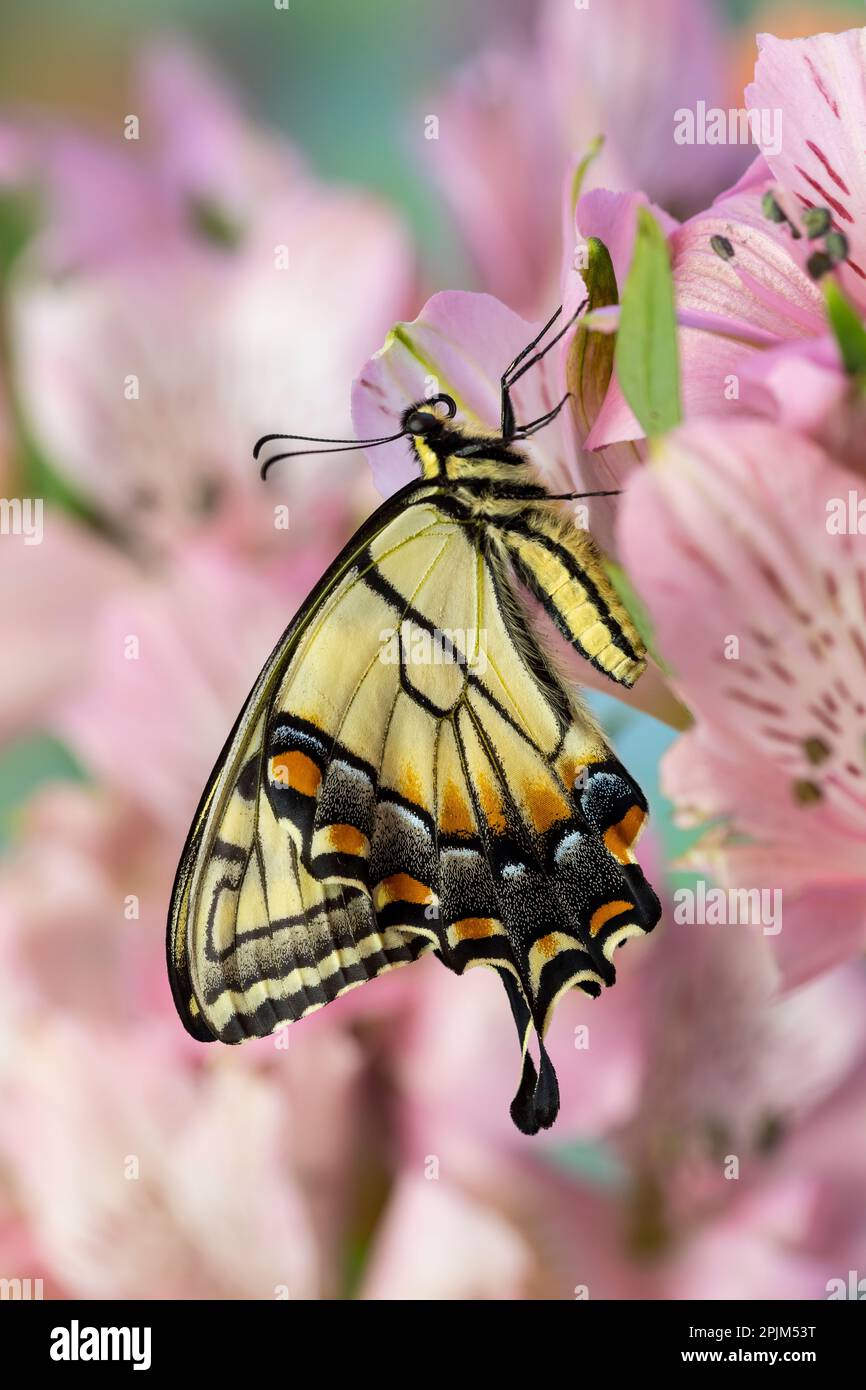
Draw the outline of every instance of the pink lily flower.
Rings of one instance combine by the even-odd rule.
[[[679,322],[683,410],[686,418],[765,410],[760,388],[765,375],[774,372],[780,359],[806,371],[819,352],[826,375],[821,384],[830,394],[844,382],[815,340],[826,340],[827,326],[822,294],[806,265],[823,243],[807,236],[801,219],[806,209],[827,209],[828,230],[847,238],[847,254],[835,264],[834,273],[854,305],[866,310],[866,179],[862,151],[866,143],[866,107],[862,94],[866,55],[866,28],[791,41],[760,34],[755,79],[744,96],[763,150],[742,179],[711,205],[669,234]],[[591,449],[641,437],[642,432],[615,379],[585,444]],[[778,115],[779,148],[768,136],[767,114]],[[767,194],[773,198],[783,221],[769,219],[762,203]],[[580,202],[575,213],[579,236],[585,211]],[[622,217],[633,219],[633,208],[623,205]],[[615,327],[615,315],[609,315],[608,328]]]
[[[356,368],[408,303],[413,269],[404,230],[394,215],[367,194],[331,188],[314,179],[285,141],[262,134],[243,117],[220,81],[189,53],[173,46],[148,50],[138,72],[140,139],[104,139],[56,128],[32,116],[15,127],[31,157],[17,160],[16,185],[35,184],[41,196],[42,222],[9,283],[14,342],[13,385],[27,425],[47,461],[130,548],[161,553],[199,533],[218,529],[229,542],[257,549],[273,534],[273,494],[262,489],[250,452],[259,435],[282,428],[338,436],[349,432],[349,383]],[[311,508],[322,491],[321,472],[301,467],[288,475],[292,497]]]
[[[51,463],[128,544],[153,555],[181,546],[193,535],[219,530],[237,545],[256,550],[274,539],[274,493],[282,490],[282,502],[314,507],[323,490],[323,471],[300,463],[264,488],[251,454],[258,436],[279,428],[341,436],[349,432],[349,384],[358,362],[374,347],[407,300],[403,235],[390,217],[363,198],[324,190],[275,208],[242,253],[216,256],[187,245],[131,265],[110,266],[58,281],[46,278],[32,260],[20,265],[10,305],[16,332],[16,387],[31,430]],[[291,267],[277,268],[275,247],[292,242]],[[327,333],[328,351],[312,350]]]
[[[728,884],[778,888],[785,897],[785,925],[779,937],[780,958],[789,983],[862,952],[866,939],[866,705],[864,701],[866,586],[857,513],[850,525],[850,499],[858,480],[813,443],[775,424],[744,420],[687,424],[664,441],[652,466],[641,471],[630,483],[621,514],[621,541],[627,566],[650,613],[658,649],[671,667],[673,685],[695,715],[696,726],[677,741],[664,762],[664,785],[687,824],[721,823],[692,849],[689,861]]]

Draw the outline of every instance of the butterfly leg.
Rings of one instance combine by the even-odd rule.
[[[545,355],[557,344],[573,325],[586,306],[589,300],[584,300],[562,328],[544,347],[527,358],[527,354],[532,353],[561,313],[561,306],[546,324],[534,340],[526,346],[501,377],[502,406],[501,413],[501,435],[506,441],[515,437],[523,427],[516,427],[513,405],[510,393],[515,384],[525,373],[542,360]]]
[[[514,432],[513,439],[525,439],[537,432],[555,419],[561,411],[572,393],[567,392],[558,404],[545,414],[530,422],[521,426]]]
[[[509,394],[509,385],[508,380],[511,375],[520,364],[539,344],[561,313],[561,306],[559,306],[534,339],[523,348],[502,374],[500,381],[501,389],[501,434],[506,440],[513,436],[515,425],[513,409]]]

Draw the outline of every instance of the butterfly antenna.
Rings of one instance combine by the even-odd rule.
[[[549,500],[572,500],[584,498],[618,496],[623,492],[620,488],[616,490],[612,490],[581,492],[572,492],[560,494],[548,494]]]
[[[275,463],[290,458],[316,454],[344,452],[367,448],[394,441],[406,437],[405,428],[394,435],[360,441],[354,440],[330,439],[324,437],[304,436],[292,434],[268,434],[263,436],[256,442],[253,452],[254,459],[258,459],[260,451],[265,444],[278,440],[289,440],[325,444],[327,448],[282,452],[272,456],[261,465],[260,476],[265,479],[269,470]]]
[[[522,364],[519,369],[509,376],[507,384],[509,390],[534,366],[544,358],[559,341],[568,333],[589,303],[589,298],[585,298],[560,330],[537,352]],[[551,322],[555,321],[557,314]]]

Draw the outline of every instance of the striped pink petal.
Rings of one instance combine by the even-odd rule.
[[[681,807],[693,810],[695,820],[724,816],[752,840],[799,853],[798,881],[866,881],[866,550],[860,534],[834,534],[827,509],[848,497],[857,480],[816,446],[793,433],[763,422],[739,420],[686,425],[668,439],[653,467],[641,471],[630,484],[621,515],[621,541],[627,564],[651,613],[660,650],[674,670],[674,685],[698,719],[697,729],[672,755],[674,789]]]
[[[839,269],[842,283],[859,305],[866,307],[866,27],[839,34],[822,33],[806,39],[780,40],[766,33],[758,37],[759,55],[754,82],[746,90],[746,104],[751,111],[781,111],[781,150],[765,145],[764,153],[775,179],[794,196],[801,207],[826,207],[831,211],[835,225],[850,241],[850,255],[847,265]]]

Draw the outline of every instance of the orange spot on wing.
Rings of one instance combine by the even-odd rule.
[[[645,819],[645,812],[635,804],[618,823],[604,832],[604,841],[611,854],[620,862],[631,862],[630,848],[636,839]]]
[[[428,904],[431,900],[431,889],[423,883],[404,873],[397,873],[381,881],[376,890],[377,902],[401,901],[422,904]]]
[[[398,785],[398,789],[401,795],[417,805],[424,805],[421,783],[417,773],[410,763],[405,763],[401,770]]]
[[[634,911],[634,903],[622,900],[615,900],[602,905],[596,909],[590,920],[589,929],[591,935],[595,936],[610,919],[625,911]]]
[[[361,855],[365,853],[367,846],[367,837],[355,827],[347,824],[336,824],[329,827],[329,837],[331,845],[336,852],[354,855]]]
[[[545,831],[554,823],[571,815],[571,808],[558,791],[549,783],[539,780],[524,785],[523,798],[533,826],[539,832]]]
[[[440,826],[443,833],[458,834],[474,834],[475,826],[470,809],[465,799],[453,781],[448,781],[445,786],[440,817]]]
[[[452,929],[457,939],[462,940],[482,939],[494,935],[498,924],[492,918],[466,918],[454,923]]]
[[[272,781],[280,785],[285,786],[309,796],[315,795],[321,780],[321,772],[315,762],[305,754],[297,750],[292,750],[275,756],[271,759],[270,772]]]
[[[573,791],[580,778],[586,775],[591,764],[570,756],[561,759],[558,765],[559,773],[569,791]]]
[[[559,933],[550,933],[537,940],[534,944],[534,949],[547,959],[553,958],[557,953],[560,947]]]
[[[491,829],[501,833],[507,829],[507,825],[503,810],[501,798],[497,789],[486,776],[479,777],[479,797],[485,818]]]
[[[571,790],[574,786],[577,780],[579,770],[579,766],[575,760],[571,758],[565,758],[560,764],[560,774],[566,786]]]

